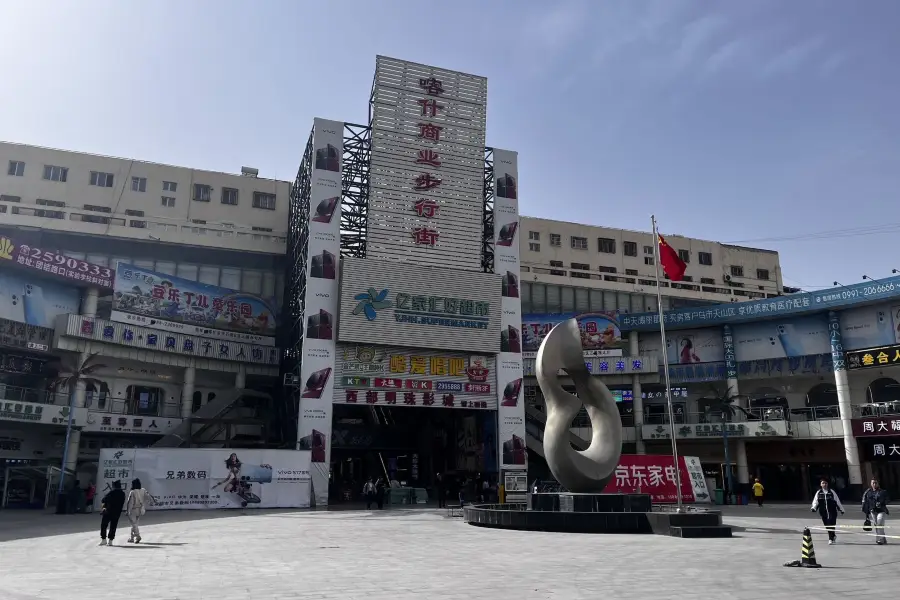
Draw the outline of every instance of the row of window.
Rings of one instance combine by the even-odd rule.
[[[520,295],[523,314],[544,313],[556,314],[563,313],[581,313],[595,311],[617,311],[634,313],[651,312],[657,311],[657,298],[655,294],[647,294],[573,287],[549,284],[534,283],[523,281]],[[715,305],[720,302],[671,297],[662,295],[663,310]]]
[[[555,271],[555,269],[565,268],[563,261],[555,260],[549,261],[551,269],[550,274],[557,275],[566,275],[565,271]],[[570,269],[578,271],[590,271],[591,267],[589,264],[572,262],[569,266]],[[602,273],[616,274],[618,271],[616,267],[606,266],[598,266],[597,270]],[[765,269],[757,269],[757,279],[764,280],[769,280],[769,271]],[[714,278],[706,277],[700,277],[700,283],[713,285],[717,283]],[[743,277],[743,267],[736,266],[732,268],[732,273],[736,276]],[[625,269],[625,275],[634,276],[639,276],[638,269]],[[645,257],[645,265],[654,265],[654,257]],[[688,282],[692,282],[694,277],[685,275],[683,281]],[[727,282],[736,287],[743,287],[742,283]],[[577,277],[584,275],[573,271],[570,276]],[[739,269],[739,273],[735,273],[735,269]]]
[[[43,180],[67,183],[69,168],[51,165],[44,165]],[[258,192],[253,192],[252,205],[256,209],[275,210],[276,204],[276,195]],[[114,174],[105,172],[91,171],[89,182],[92,186],[112,188],[114,184]],[[195,183],[193,187],[193,201],[210,202],[212,195],[212,189],[210,185]],[[239,190],[232,188],[223,188],[221,192],[221,203],[226,205],[237,206],[239,202]],[[11,160],[8,166],[8,175],[22,177],[25,172],[25,163],[21,161]],[[131,177],[131,191],[143,193],[147,191],[147,177]],[[162,191],[172,193],[177,192],[177,182],[163,181]],[[173,207],[175,203],[175,198],[170,196],[162,196],[162,206]]]

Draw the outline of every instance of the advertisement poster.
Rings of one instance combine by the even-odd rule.
[[[721,362],[725,360],[725,353],[722,330],[717,328],[667,331],[667,357],[669,365],[680,364],[686,365],[700,363]],[[639,342],[639,351],[641,355],[657,354],[661,363],[660,333],[648,333],[640,333]]]
[[[517,237],[519,222],[517,153],[503,150],[494,149],[494,165],[495,273],[502,274],[501,289],[501,351],[497,359],[497,389],[499,398],[498,421],[498,434],[500,466],[501,471],[513,470],[527,474],[527,460],[522,354],[526,348],[522,322],[519,276],[519,241]]]
[[[523,350],[527,353],[536,353],[543,339],[555,325],[571,318],[577,318],[581,332],[583,349],[593,356],[622,356],[625,345],[619,326],[617,314],[613,312],[591,312],[589,313],[539,314],[531,314],[523,316]]]
[[[298,428],[298,449],[310,451],[313,498],[316,506],[327,506],[332,430],[332,400],[334,395],[336,356],[336,317],[339,305],[340,232],[343,155],[343,123],[316,118],[314,123],[313,144],[313,155],[308,224],[309,232],[305,305],[305,326],[301,362],[301,383]]]
[[[791,358],[830,353],[830,340],[828,334],[826,314],[804,317],[735,325],[733,329],[736,358],[738,362],[784,358]]]
[[[199,510],[237,508],[306,508],[310,506],[310,453],[289,450],[202,449],[101,449],[98,463],[96,508],[115,480],[120,481],[124,490],[130,489],[132,480],[138,478],[153,498],[148,510]]]
[[[841,340],[844,350],[851,350],[890,345],[895,343],[897,338],[897,330],[893,316],[896,311],[886,304],[861,307],[838,312],[840,322]]]
[[[252,341],[261,345],[273,345],[276,326],[276,301],[254,295],[200,283],[153,271],[120,262],[117,264],[111,320],[187,334],[201,335],[212,338],[239,341]]]
[[[669,455],[622,455],[613,476],[603,493],[642,493],[651,495],[653,503],[675,503],[678,499],[678,490],[673,457]],[[699,477],[689,472],[688,464],[699,465],[699,460],[694,457],[679,457],[679,471],[681,483],[681,498],[683,503],[711,502],[710,496],[701,468]]]
[[[5,234],[0,237],[0,261],[10,261],[22,268],[41,272],[59,279],[84,285],[96,287],[106,290],[112,288],[113,274],[112,270],[107,267],[62,255],[55,252],[21,243],[13,236]]]
[[[52,281],[45,281],[27,274],[4,269],[0,274],[0,318],[41,327],[53,328],[56,316],[63,314],[79,314],[80,294],[78,289]]]

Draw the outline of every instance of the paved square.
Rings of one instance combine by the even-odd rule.
[[[817,557],[826,568],[814,570],[782,568],[782,563],[799,558],[802,525],[821,525],[809,511],[779,507],[738,507],[730,510],[725,521],[739,527],[731,540],[685,540],[656,536],[608,536],[513,532],[475,528],[432,509],[374,512],[233,511],[149,513],[142,528],[144,544],[127,545],[127,525],[120,531],[117,548],[98,547],[99,515],[60,516],[6,511],[0,519],[0,600],[117,600],[128,597],[157,600],[242,598],[267,599],[478,599],[493,598],[591,600],[607,597],[617,600],[719,597],[775,600],[806,598],[824,599],[876,593],[900,587],[900,543],[878,548],[869,535],[841,533],[838,546],[829,547],[823,531],[814,532]],[[861,520],[849,517],[842,524],[857,525]]]

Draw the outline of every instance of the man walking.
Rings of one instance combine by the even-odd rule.
[[[844,509],[836,493],[829,488],[829,484],[826,479],[822,479],[820,483],[820,488],[815,495],[811,507],[811,511],[819,513],[828,533],[829,541],[829,545],[834,545],[836,542],[836,536],[835,529],[838,512],[844,515]]]
[[[764,488],[759,479],[757,478],[752,486],[752,490],[759,507],[763,507],[764,493]]]
[[[101,524],[101,546],[105,545],[112,546],[119,520],[126,501],[126,497],[124,492],[121,488],[121,482],[117,480],[112,483],[112,490],[102,498],[101,511],[102,515]]]
[[[862,501],[862,511],[875,529],[876,539],[876,544],[881,545],[887,544],[887,540],[885,534],[885,517],[889,513],[887,505],[889,500],[887,492],[880,488],[878,480],[873,479],[868,490],[864,493]]]

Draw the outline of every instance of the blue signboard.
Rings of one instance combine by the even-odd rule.
[[[795,294],[770,299],[673,310],[664,313],[665,325],[675,329],[702,326],[717,325],[797,315],[819,311],[850,307],[861,304],[894,299],[900,296],[900,276],[873,282],[867,282],[815,292]],[[620,316],[619,322],[621,330],[655,330],[659,328],[659,317],[657,313],[638,313]]]

